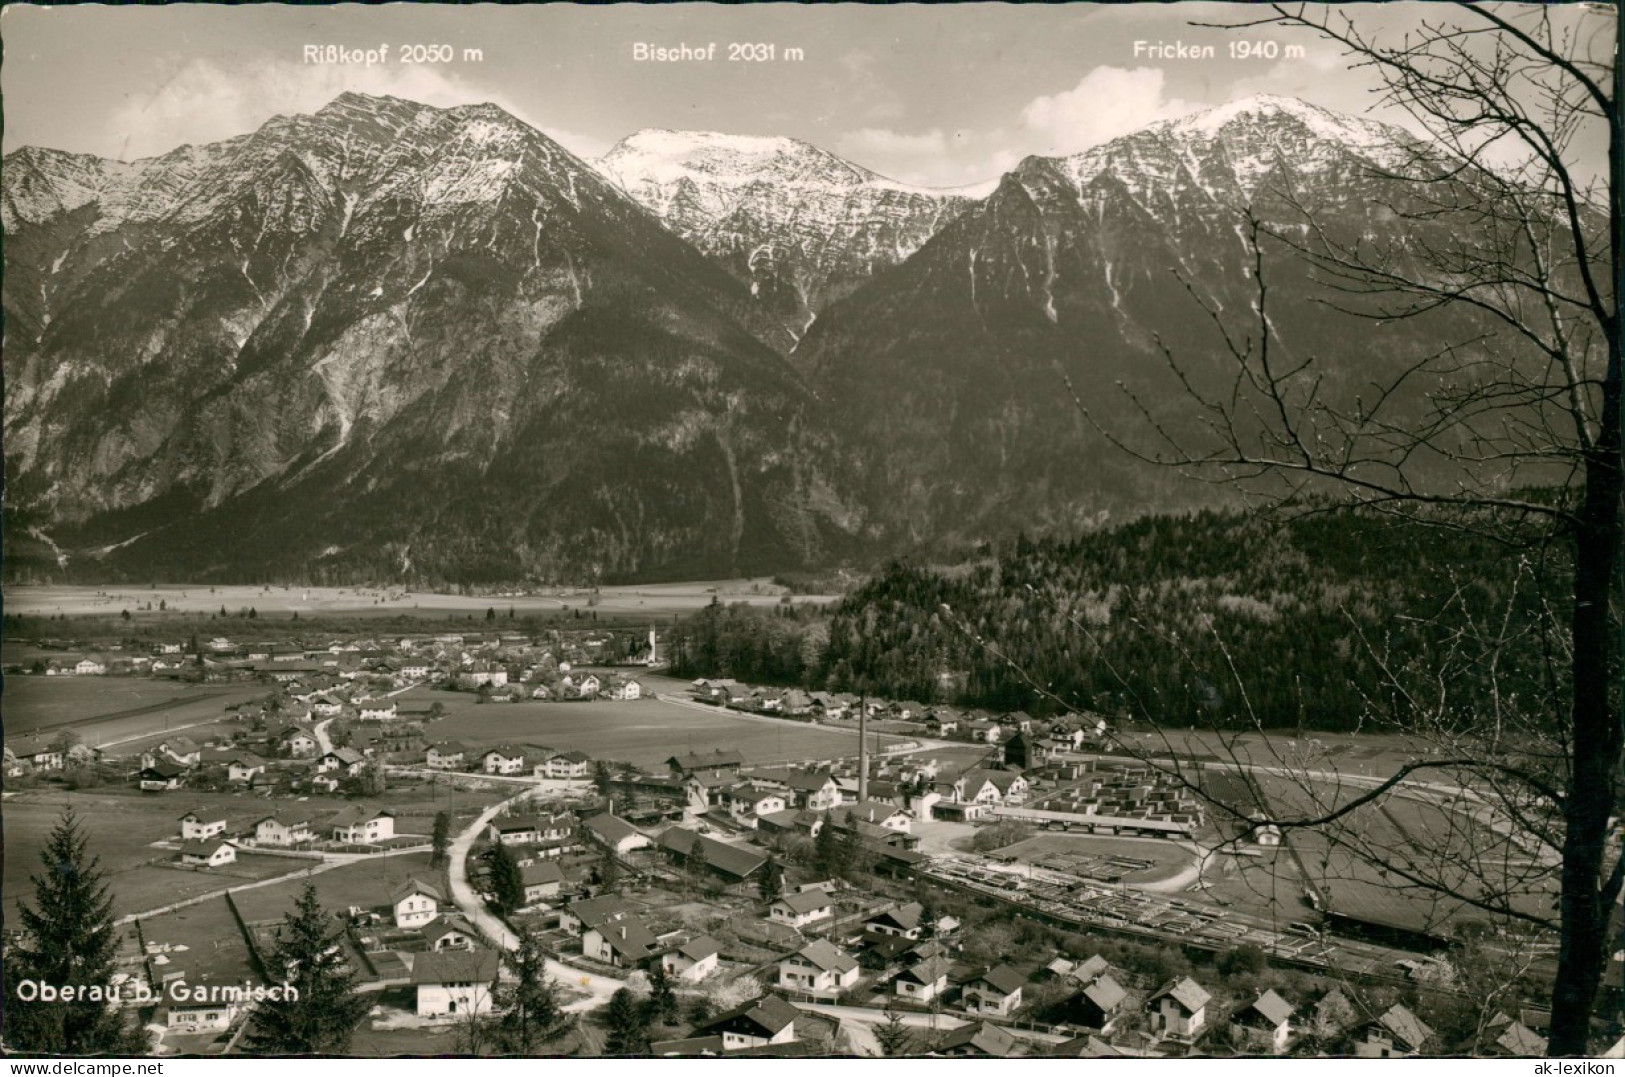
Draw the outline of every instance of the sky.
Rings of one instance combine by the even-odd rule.
[[[335,5],[5,7],[0,14],[5,151],[32,144],[129,160],[247,133],[277,114],[314,111],[345,90],[397,96],[436,106],[492,101],[587,158],[599,157],[618,140],[646,127],[799,137],[891,178],[932,187],[992,181],[1027,155],[1074,153],[1144,126],[1257,93],[1292,95],[1335,110],[1406,124],[1404,115],[1378,108],[1375,75],[1351,65],[1336,45],[1300,31],[1209,29],[1192,23],[1236,21],[1253,14],[1240,5],[1214,3],[1013,5],[703,4],[583,6],[562,3],[530,6]],[[1348,5],[1363,26],[1394,42],[1443,8],[1425,2]],[[390,46],[383,62],[308,63],[306,47],[375,50]],[[635,59],[638,44],[664,48],[716,46],[714,59],[667,62]],[[728,61],[732,43],[775,46],[774,61]],[[404,63],[410,46],[449,46],[450,62]],[[1614,22],[1570,8],[1580,33],[1610,35]],[[1213,46],[1212,59],[1153,52],[1157,46]],[[1275,56],[1232,58],[1236,41],[1275,50]]]

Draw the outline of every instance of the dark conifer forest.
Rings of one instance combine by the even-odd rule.
[[[1324,730],[1399,730],[1468,714],[1496,695],[1546,709],[1563,688],[1549,666],[1568,568],[1555,553],[1517,548],[1450,526],[1343,512],[1307,513],[1294,518],[1213,512],[1148,518],[1075,538],[1017,538],[951,564],[894,562],[827,612],[788,604],[772,612],[715,604],[677,629],[671,653],[680,676],[710,676],[1043,715],[1074,709],[1166,726]]]

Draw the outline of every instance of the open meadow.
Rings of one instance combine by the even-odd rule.
[[[230,705],[265,696],[269,690],[263,685],[221,686],[192,686],[141,677],[73,677],[7,676],[0,702],[4,709],[7,736],[72,726],[86,745],[101,746],[143,735],[156,735],[201,722],[222,719]]]
[[[203,871],[173,867],[176,851],[152,846],[153,841],[178,839],[178,817],[192,807],[212,798],[232,818],[248,818],[263,801],[224,795],[170,799],[121,789],[107,792],[31,793],[6,798],[4,809],[4,858],[3,887],[7,898],[33,898],[30,878],[41,870],[40,854],[65,805],[73,806],[91,854],[100,858],[118,916],[151,910],[193,896],[289,871],[298,866],[295,861],[251,855],[223,868]]]
[[[443,895],[449,893],[444,869],[430,867],[431,854],[426,851],[389,856],[375,855],[350,864],[307,876],[303,873],[286,881],[235,893],[232,898],[244,920],[251,924],[280,919],[290,910],[308,881],[315,883],[322,908],[330,912],[341,912],[353,905],[368,908],[387,905],[394,888],[413,878],[437,887]]]
[[[471,705],[472,697],[453,693],[428,693],[435,699],[451,696],[447,716],[427,724],[425,734],[432,740],[451,739],[479,749],[508,741],[560,750],[579,749],[595,757],[627,762],[644,767],[658,767],[672,755],[725,748],[739,751],[750,764],[834,758],[857,754],[859,742],[855,731],[835,730],[806,723],[751,716],[702,705],[681,704],[652,699],[582,703],[529,702]],[[891,743],[899,738],[879,737],[880,744]]]
[[[144,620],[161,619],[166,615],[201,614],[252,608],[260,615],[299,615],[303,620],[324,615],[365,616],[483,616],[489,608],[524,616],[592,609],[602,616],[668,616],[693,612],[714,601],[772,607],[790,591],[766,578],[758,578],[579,588],[539,588],[523,592],[464,595],[372,587],[345,588],[236,585],[209,586],[164,584],[148,587],[99,587],[88,585],[18,585],[7,589],[8,612],[19,615],[118,616],[125,609]],[[834,595],[793,595],[793,601],[824,604],[838,600]]]

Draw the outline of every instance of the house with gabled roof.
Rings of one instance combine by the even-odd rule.
[[[761,816],[769,815],[786,810],[787,806],[784,792],[759,786],[754,783],[746,782],[721,789],[714,801],[739,824],[754,828]]]
[[[856,983],[861,972],[858,961],[827,940],[819,939],[780,959],[778,966],[778,986],[814,994],[829,994],[841,992]]]
[[[424,927],[421,932],[430,950],[472,950],[476,945],[476,936],[471,927],[461,921],[439,916]]]
[[[314,835],[308,815],[295,814],[290,811],[261,818],[253,824],[255,844],[282,847],[313,841]]]
[[[1147,1000],[1146,1007],[1149,1013],[1151,1031],[1162,1035],[1187,1039],[1196,1037],[1206,1026],[1206,1008],[1211,999],[1211,994],[1190,977],[1184,977],[1165,984]]]
[[[523,774],[532,768],[524,745],[505,744],[486,750],[480,757],[481,770],[488,774],[508,775]],[[530,749],[533,754],[541,754],[535,749]]]
[[[961,998],[963,1007],[968,1013],[1006,1016],[1021,1007],[1023,990],[1027,977],[1018,970],[1007,964],[998,964],[965,983]]]
[[[543,860],[530,863],[521,868],[521,880],[524,891],[524,899],[527,906],[559,896],[565,878],[562,870],[554,860]]]
[[[592,772],[592,758],[578,749],[553,753],[536,763],[533,776],[557,780],[583,780],[589,778]]]
[[[362,753],[350,747],[341,747],[328,752],[321,756],[316,765],[317,771],[350,777],[357,775],[365,764],[366,760]]]
[[[944,1057],[997,1058],[1009,1058],[1019,1053],[1019,1043],[1012,1034],[1001,1027],[987,1022],[971,1022],[947,1033],[938,1040],[930,1054]]]
[[[1433,1030],[1402,1004],[1395,1004],[1376,1018],[1355,1026],[1351,1033],[1354,1056],[1360,1058],[1404,1058],[1418,1055],[1433,1035]]]
[[[495,951],[443,949],[414,954],[412,962],[412,981],[416,991],[416,1012],[423,1017],[458,1016],[489,1013],[494,1007],[494,992],[500,968],[500,957]]]
[[[266,772],[268,764],[266,760],[251,752],[237,752],[230,755],[226,762],[228,780],[232,782],[252,783],[257,776]]]
[[[653,840],[630,824],[608,812],[602,812],[584,819],[582,827],[598,843],[610,849],[617,855],[623,856],[637,849],[650,847],[654,844]]]
[[[226,813],[214,809],[193,809],[179,817],[180,837],[183,841],[194,841],[208,839],[225,833],[228,823]]]
[[[703,771],[719,771],[736,772],[744,765],[744,757],[738,751],[717,749],[710,753],[686,753],[669,757],[666,763],[673,773],[684,776],[688,776]]]
[[[457,770],[464,766],[468,748],[459,741],[447,740],[431,744],[426,751],[425,760],[427,768],[441,770]]]
[[[205,867],[218,867],[235,862],[236,856],[235,847],[219,836],[205,839],[184,841],[181,845],[179,860],[183,865]]]
[[[947,992],[951,961],[945,956],[934,956],[908,965],[893,980],[893,995],[917,1003],[928,1003],[943,996]]]
[[[421,927],[438,917],[439,907],[445,903],[445,897],[437,887],[413,877],[395,888],[390,897],[395,926],[402,928]]]
[[[769,920],[798,929],[833,918],[833,904],[828,893],[817,889],[784,895],[769,905]]]
[[[918,940],[924,932],[924,906],[917,902],[907,902],[872,915],[864,923],[865,932]]]
[[[180,788],[184,781],[188,769],[177,764],[161,761],[142,768],[139,772],[137,778],[139,788],[144,791],[172,791]]]
[[[707,935],[687,941],[663,953],[660,958],[660,964],[671,975],[685,982],[698,983],[718,967],[720,960],[720,945],[717,940]]]
[[[724,1051],[729,1051],[791,1043],[796,1040],[796,1020],[800,1011],[778,995],[766,994],[723,1012],[696,1026],[691,1036],[720,1036]]]
[[[1063,1003],[1067,1023],[1103,1034],[1110,1033],[1122,1012],[1128,996],[1126,991],[1109,973],[1101,973],[1082,986],[1077,992]]]
[[[737,883],[750,878],[765,865],[769,858],[767,853],[754,848],[720,841],[681,827],[674,826],[662,833],[656,843],[669,856],[686,866],[697,847],[703,867],[728,882]]]
[[[1291,1034],[1291,1020],[1296,1008],[1272,989],[1263,992],[1249,1004],[1237,1010],[1232,1016],[1230,1025],[1233,1044],[1240,1050],[1280,1055],[1285,1051]]]
[[[599,915],[583,916],[582,951],[584,956],[616,967],[629,968],[641,968],[662,949],[658,939],[637,914],[625,909],[616,909]]]
[[[356,805],[343,809],[328,822],[334,842],[346,844],[373,844],[394,838],[394,813],[387,809],[371,808]]]

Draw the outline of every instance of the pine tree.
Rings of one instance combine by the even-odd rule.
[[[65,811],[40,854],[43,871],[32,878],[36,899],[33,908],[19,900],[18,909],[25,940],[5,954],[5,981],[9,986],[25,978],[50,985],[107,986],[113,977],[117,939],[112,916],[112,905],[98,857],[88,856],[86,839],[71,808]],[[132,1054],[141,1049],[139,1035],[126,1031],[121,1010],[108,1008],[102,1001],[24,1002],[10,989],[3,1008],[5,1044],[13,1051],[82,1055],[111,1053]]]
[[[764,866],[758,881],[759,894],[765,902],[771,903],[778,900],[782,896],[783,890],[784,875],[783,870],[776,858],[770,857]]]
[[[521,869],[511,849],[498,841],[487,854],[492,890],[492,903],[500,914],[507,915],[524,905],[524,888]]]
[[[432,866],[442,866],[448,861],[452,820],[450,812],[442,810],[436,813],[433,823],[432,840],[433,851],[432,856]]]
[[[663,964],[656,962],[651,967],[648,974],[651,992],[649,1000],[649,1007],[652,1018],[668,1025],[675,1023],[679,1013],[679,1002],[669,973]]]
[[[545,952],[538,937],[530,931],[520,933],[518,948],[504,953],[503,960],[510,978],[497,987],[494,1002],[502,1013],[494,1029],[496,1046],[501,1053],[528,1056],[561,1039],[573,1030],[576,1020],[564,1013],[559,996],[559,985],[547,972]]]
[[[612,849],[606,847],[602,852],[598,868],[599,884],[605,890],[613,890],[617,885],[621,876],[621,866]]]
[[[814,840],[814,864],[821,873],[832,875],[840,874],[844,866],[842,842],[836,830],[830,813],[826,812],[823,818],[821,827]]]
[[[874,1035],[881,1047],[885,1057],[906,1057],[914,1050],[913,1035],[905,1025],[901,1014],[888,1008],[885,1023],[875,1025]]]
[[[633,1055],[645,1052],[648,1046],[648,1017],[645,1009],[629,989],[622,987],[614,993],[602,1014],[602,1020],[608,1032],[605,1047],[606,1053],[612,1055]]]
[[[283,978],[297,991],[297,998],[257,1008],[247,1043],[255,1054],[344,1053],[355,1030],[370,1008],[369,1000],[357,992],[354,972],[346,967],[341,949],[319,902],[315,885],[308,883],[276,934],[276,943],[265,965],[271,980]]]

